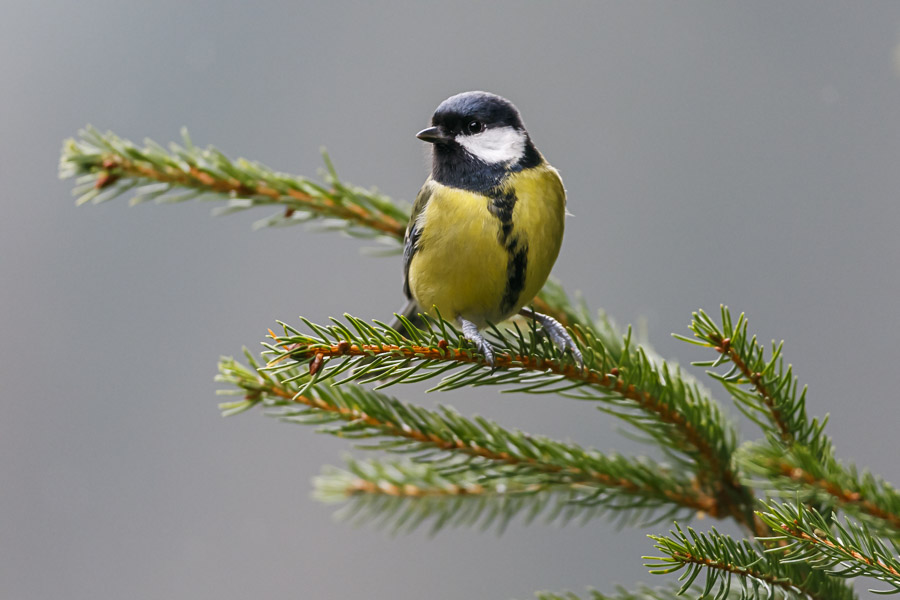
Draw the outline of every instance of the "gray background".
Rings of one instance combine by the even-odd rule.
[[[333,522],[330,508],[309,499],[310,479],[323,463],[339,464],[347,444],[252,413],[222,421],[212,379],[217,356],[257,345],[276,318],[295,322],[299,314],[320,322],[343,312],[382,319],[401,305],[399,258],[363,258],[357,241],[295,229],[252,231],[250,225],[265,212],[211,220],[208,204],[128,208],[125,199],[98,207],[74,207],[70,182],[55,179],[60,143],[88,122],[132,139],[175,140],[185,124],[196,141],[291,172],[315,175],[325,144],[344,178],[410,201],[428,171],[423,144],[413,137],[443,98],[466,89],[488,89],[516,101],[539,148],[563,172],[573,213],[554,275],[620,322],[643,323],[658,351],[683,363],[708,356],[672,339],[699,306],[715,312],[720,302],[747,313],[761,339],[787,339],[787,356],[810,389],[810,412],[831,415],[830,431],[841,455],[897,482],[896,333],[898,326],[900,143],[900,7],[897,3],[769,2],[721,3],[371,3],[89,2],[0,3],[0,178],[4,198],[0,232],[0,482],[0,597],[13,599],[88,598],[528,598],[534,589],[601,588],[650,580],[639,556],[654,552],[644,534],[598,521],[585,527],[513,526],[503,537],[466,530],[398,537]],[[395,395],[431,406],[439,401],[519,427],[631,454],[645,450],[617,434],[617,424],[585,404],[545,397],[499,396],[494,389],[424,396],[416,388],[394,388]]]

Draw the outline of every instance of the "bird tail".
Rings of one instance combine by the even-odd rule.
[[[395,313],[394,317],[389,324],[391,328],[395,329],[403,333],[405,329],[400,317],[407,319],[414,325],[420,328],[424,327],[425,323],[420,314],[421,310],[413,299],[409,299],[405,306]]]

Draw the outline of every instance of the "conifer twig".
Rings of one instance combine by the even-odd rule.
[[[614,510],[618,516],[633,520],[635,502],[623,494],[599,500],[598,488],[588,484],[546,478],[539,471],[529,474],[502,465],[464,464],[452,461],[450,465],[442,463],[387,460],[348,461],[347,470],[327,468],[314,481],[316,498],[326,502],[343,502],[344,506],[337,515],[358,524],[373,522],[380,526],[390,526],[395,531],[412,531],[426,521],[432,521],[431,534],[448,525],[478,526],[482,530],[494,525],[501,533],[515,516],[524,515],[526,525],[543,513],[547,522],[558,521],[565,523],[577,519],[583,523]]]
[[[759,483],[771,492],[780,492],[782,496],[798,497],[805,503],[819,507],[819,511],[831,508],[841,509],[863,520],[881,535],[893,539],[900,540],[900,494],[884,479],[869,472],[859,473],[853,464],[844,465],[832,456],[831,451],[823,457],[817,455],[804,446],[796,445],[787,451],[765,444],[754,444],[746,448],[741,454],[741,463],[746,471],[759,479]]]
[[[785,562],[804,563],[835,576],[849,578],[862,576],[872,578],[889,584],[893,589],[877,593],[900,593],[900,562],[880,540],[872,535],[865,526],[856,524],[848,520],[842,525],[835,516],[829,522],[817,511],[800,503],[779,505],[770,502],[759,515],[777,534],[771,539],[791,541],[787,548],[773,548],[771,552],[787,552]]]
[[[60,177],[77,177],[75,194],[79,196],[78,203],[107,201],[127,192],[134,191],[133,204],[150,200],[175,202],[211,195],[226,202],[219,214],[242,210],[255,206],[279,206],[285,211],[258,223],[262,225],[283,225],[318,219],[330,219],[329,223],[355,235],[397,241],[402,240],[410,211],[398,206],[385,196],[342,183],[326,155],[326,187],[307,178],[278,173],[260,164],[242,159],[233,162],[215,148],[197,149],[183,129],[183,146],[171,144],[169,151],[148,139],[142,149],[110,132],[104,134],[90,127],[80,131],[80,138],[67,140],[64,144],[60,165]],[[179,196],[172,195],[178,189],[189,190]]]
[[[820,571],[813,571],[808,564],[782,561],[759,546],[745,540],[737,541],[713,529],[708,533],[699,533],[690,528],[685,532],[676,523],[676,530],[670,532],[670,536],[649,536],[656,542],[655,547],[665,555],[643,557],[654,562],[647,564],[653,574],[664,574],[685,569],[682,592],[691,587],[703,571],[706,575],[702,597],[715,592],[715,599],[726,598],[732,587],[732,579],[738,579],[744,593],[753,597],[777,587],[790,598],[819,600],[849,600],[855,598],[853,591],[840,580]]]
[[[600,502],[613,509],[619,497],[631,497],[633,501],[625,502],[630,508],[650,511],[678,509],[710,511],[713,501],[687,479],[648,460],[636,461],[614,455],[608,456],[545,438],[505,430],[497,424],[481,418],[470,421],[446,407],[437,412],[404,403],[366,388],[350,385],[335,387],[307,385],[309,378],[296,367],[279,371],[277,376],[260,369],[249,353],[250,369],[231,359],[221,359],[219,380],[236,387],[223,392],[243,394],[244,400],[222,404],[224,414],[233,414],[263,402],[268,406],[281,408],[275,415],[284,420],[321,425],[338,421],[338,425],[328,431],[337,435],[355,438],[381,437],[390,438],[375,448],[412,455],[417,460],[433,460],[437,452],[483,461],[506,468],[505,476],[541,474],[541,483],[578,483],[589,486],[604,494],[587,494],[584,502],[588,504]],[[459,467],[454,463],[447,468],[454,470]],[[297,388],[305,388],[303,395],[297,392]]]
[[[732,366],[726,373],[708,372],[711,376],[720,381],[733,398],[741,411],[766,431],[772,433],[786,446],[798,443],[813,447],[818,440],[822,439],[825,422],[807,418],[806,410],[806,386],[800,391],[791,366],[784,367],[783,344],[773,345],[771,356],[767,359],[765,350],[748,331],[749,324],[743,313],[734,321],[727,307],[721,306],[721,323],[717,323],[702,310],[695,312],[690,326],[696,339],[674,336],[684,341],[714,349],[720,356],[714,361],[696,361],[694,365],[714,368],[730,362]]]
[[[553,344],[541,344],[536,336],[515,335],[511,338],[494,329],[494,343],[497,353],[493,367],[479,354],[470,348],[467,340],[447,321],[438,321],[426,331],[409,329],[410,339],[380,323],[374,326],[345,314],[350,328],[336,321],[333,325],[323,326],[304,321],[317,335],[306,335],[284,324],[286,335],[273,337],[275,343],[267,346],[275,356],[268,365],[275,366],[288,357],[302,364],[310,363],[317,376],[316,381],[323,382],[347,371],[349,366],[359,366],[352,376],[344,380],[381,381],[380,387],[410,381],[419,381],[436,376],[463,365],[470,365],[459,377],[446,379],[434,389],[452,389],[469,385],[516,383],[514,390],[543,393],[563,389],[573,395],[572,390],[591,387],[627,400],[679,430],[718,471],[720,460],[707,440],[693,426],[686,416],[673,410],[665,403],[621,377],[623,369],[613,366],[603,373],[604,352],[592,347],[589,351],[593,364],[601,367],[582,369],[562,356]],[[352,359],[332,367],[329,359]],[[366,364],[356,358],[376,359]],[[506,376],[508,370],[514,370],[515,378]]]
[[[375,326],[345,314],[346,324],[334,319],[332,325],[324,326],[304,321],[314,335],[305,334],[283,323],[285,335],[274,336],[274,344],[267,345],[273,357],[267,369],[279,370],[287,358],[309,366],[316,382],[379,381],[379,388],[398,383],[421,381],[451,372],[434,389],[453,389],[469,385],[515,384],[512,389],[533,393],[555,392],[581,399],[610,402],[604,409],[633,424],[656,439],[664,451],[682,461],[688,456],[702,490],[715,499],[708,512],[717,518],[733,517],[753,531],[759,530],[752,513],[754,502],[751,491],[743,486],[729,466],[735,433],[725,424],[715,406],[702,396],[701,391],[663,363],[659,366],[639,350],[632,350],[627,336],[622,347],[612,352],[587,331],[582,331],[586,368],[579,368],[550,342],[541,339],[533,329],[528,332],[493,330],[492,341],[497,354],[492,369],[451,324],[426,317],[427,330],[420,330],[407,323],[407,337],[377,321]],[[336,380],[337,375],[349,373],[343,380]],[[612,363],[612,356],[619,356],[618,363]]]
[[[770,357],[748,330],[748,321],[742,313],[735,322],[727,307],[722,306],[720,323],[716,323],[703,311],[696,312],[691,326],[696,339],[680,337],[686,341],[715,349],[721,355],[717,360],[693,363],[699,366],[716,367],[726,362],[732,365],[727,373],[710,372],[732,395],[741,411],[761,426],[770,436],[766,442],[749,446],[742,454],[742,464],[747,471],[760,477],[757,484],[771,491],[780,491],[792,495],[799,493],[804,502],[816,502],[820,510],[835,506],[845,509],[863,518],[882,532],[893,537],[900,535],[900,496],[886,481],[867,473],[859,476],[852,465],[845,467],[834,458],[833,444],[824,431],[827,419],[808,418],[806,407],[807,387],[800,389],[791,366],[784,364],[783,344],[773,344]]]

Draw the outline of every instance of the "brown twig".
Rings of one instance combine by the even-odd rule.
[[[680,552],[676,552],[671,556],[685,563],[697,564],[711,569],[723,571],[735,574],[744,577],[751,577],[788,591],[793,591],[800,590],[810,598],[825,600],[829,599],[815,596],[787,579],[778,577],[773,575],[759,572],[747,567],[743,567],[706,558]]]
[[[445,439],[433,433],[427,433],[411,428],[408,424],[401,426],[387,421],[383,421],[355,409],[332,405],[321,399],[303,395],[297,395],[270,382],[265,389],[270,394],[326,412],[337,414],[344,420],[363,424],[382,431],[385,435],[413,440],[441,450],[456,452],[510,465],[524,465],[549,473],[564,475],[581,482],[592,482],[608,487],[614,487],[635,495],[655,495],[656,490],[643,487],[628,479],[613,477],[604,473],[593,472],[541,462],[536,459],[516,457],[505,452],[492,450],[471,442],[455,438]],[[695,510],[710,513],[714,510],[715,500],[701,491],[693,488],[689,490],[665,490],[664,495],[672,502]]]
[[[292,188],[282,192],[260,182],[253,185],[248,185],[232,178],[223,179],[194,166],[186,170],[170,167],[161,170],[151,166],[111,154],[103,157],[101,164],[104,170],[98,173],[97,186],[106,186],[123,177],[138,177],[164,183],[168,183],[190,188],[203,189],[216,193],[237,195],[242,197],[263,196],[276,202],[288,205],[300,203],[303,207],[325,212],[334,217],[346,220],[387,234],[397,239],[402,239],[407,225],[386,214],[374,215],[357,205],[343,205],[326,198],[315,198],[303,192]]]
[[[803,469],[784,462],[776,462],[776,466],[782,475],[796,481],[823,491],[835,499],[839,504],[855,506],[860,511],[889,523],[894,528],[900,531],[900,515],[894,514],[884,510],[870,500],[863,498],[859,492],[853,492],[845,489],[836,483],[823,478],[818,478]]]
[[[513,367],[562,375],[573,381],[581,381],[591,385],[605,388],[635,403],[644,411],[656,414],[662,421],[677,428],[708,464],[711,477],[701,476],[702,480],[695,491],[706,496],[702,510],[715,518],[733,517],[739,523],[759,536],[769,532],[753,516],[746,498],[752,498],[752,493],[741,484],[734,472],[719,459],[706,439],[682,415],[648,392],[638,389],[632,384],[627,384],[613,373],[605,374],[569,363],[563,364],[555,360],[530,356],[502,354],[495,357],[494,368],[508,368]],[[358,345],[344,341],[331,345],[314,345],[304,353],[291,353],[291,346],[284,348],[288,353],[270,363],[274,363],[288,357],[303,358],[310,356],[327,358],[361,356],[370,356],[388,353],[399,357],[451,361],[470,364],[475,363],[487,365],[482,359],[463,349],[422,346],[402,346],[386,344]],[[712,495],[700,490],[711,482],[716,491]]]
[[[731,343],[731,338],[723,338],[715,334],[711,334],[709,339],[716,344],[715,350],[722,354],[727,354],[731,361],[754,387],[769,411],[772,421],[776,426],[783,442],[790,444],[795,441],[788,424],[784,420],[781,412],[776,405],[775,399],[764,383],[762,373],[752,372]]]
[[[803,530],[792,528],[783,524],[780,528],[792,537],[802,540],[811,545],[824,545],[865,564],[871,567],[878,567],[888,572],[897,577],[900,577],[900,571],[893,567],[879,560],[877,561],[863,555],[856,551],[836,544],[829,540],[811,536]]]
[[[360,478],[355,478],[349,482],[344,491],[346,495],[365,494],[378,494],[397,497],[421,498],[426,497],[465,496],[487,495],[498,492],[486,488],[480,484],[474,483],[463,485],[451,484],[445,487],[431,487],[427,488],[412,484],[397,485],[386,481],[375,482]],[[531,484],[515,491],[531,494],[556,487],[570,487],[557,484]],[[507,494],[511,492],[507,491],[500,494]]]

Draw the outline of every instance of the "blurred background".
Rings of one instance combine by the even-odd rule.
[[[257,346],[276,319],[325,321],[331,314],[383,319],[402,304],[400,258],[362,257],[363,242],[297,228],[253,231],[250,224],[268,212],[210,219],[208,203],[128,208],[126,200],[78,208],[56,172],[61,142],[89,123],[139,142],[146,136],[166,145],[187,125],[194,141],[292,173],[316,175],[325,145],[343,178],[410,202],[429,170],[424,145],[414,138],[441,100],[459,91],[485,88],[516,102],[537,145],[564,176],[572,214],[554,276],[621,324],[636,323],[660,353],[683,364],[709,356],[675,340],[697,308],[745,311],[761,340],[786,339],[786,356],[809,391],[809,413],[832,416],[828,429],[842,457],[898,482],[896,347],[900,285],[900,4],[892,2],[696,3],[340,2],[0,2],[0,179],[5,212],[0,222],[0,597],[12,599],[163,598],[530,598],[534,590],[663,583],[647,574],[639,556],[654,553],[645,533],[597,521],[583,527],[514,524],[503,536],[469,530],[400,536],[334,522],[333,509],[310,500],[311,480],[323,464],[340,464],[347,443],[252,413],[223,421],[216,407],[215,360]],[[441,402],[527,430],[634,455],[647,450],[617,433],[619,424],[587,404],[556,398],[498,394],[495,389],[424,395],[419,388],[396,387],[394,395],[429,406]],[[734,416],[728,397],[713,389]]]

